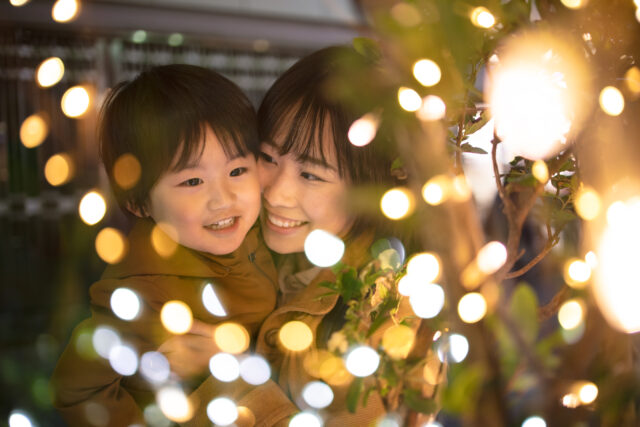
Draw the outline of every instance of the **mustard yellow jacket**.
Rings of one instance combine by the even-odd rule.
[[[149,240],[154,224],[151,220],[138,220],[128,237],[129,245],[128,255],[118,264],[108,266],[100,280],[90,287],[91,316],[76,327],[69,343],[58,362],[51,381],[55,393],[54,404],[68,423],[73,426],[95,425],[124,426],[135,424],[145,425],[143,414],[144,405],[154,401],[153,387],[137,373],[131,376],[122,376],[114,371],[107,360],[82,350],[82,343],[97,326],[107,325],[117,330],[122,340],[135,348],[138,355],[157,349],[171,335],[161,324],[159,313],[163,305],[169,300],[180,300],[189,305],[195,319],[212,324],[226,321],[242,323],[253,336],[276,303],[276,273],[272,259],[261,238],[257,226],[250,230],[240,248],[230,255],[215,256],[179,246],[171,257],[163,258],[156,253]],[[113,314],[110,305],[111,293],[120,286],[136,291],[142,303],[141,313],[134,321],[121,320]],[[227,314],[223,317],[216,317],[205,308],[202,297],[203,288],[211,283]],[[191,384],[195,394],[199,386],[211,391],[206,384]]]

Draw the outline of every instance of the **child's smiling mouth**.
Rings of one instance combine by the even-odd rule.
[[[237,224],[239,218],[237,215],[232,217],[226,218],[208,225],[204,227],[213,231],[217,231],[228,230],[232,228]]]

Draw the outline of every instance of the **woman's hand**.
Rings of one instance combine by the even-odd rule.
[[[204,373],[208,370],[209,361],[212,356],[220,351],[214,341],[213,336],[216,326],[194,319],[191,329],[186,334],[173,336],[163,343],[158,349],[169,361],[172,372],[176,374],[183,379],[191,378]]]

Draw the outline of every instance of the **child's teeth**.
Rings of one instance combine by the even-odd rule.
[[[235,221],[235,217],[231,217],[214,223],[209,226],[209,228],[216,230],[228,227],[234,223]]]
[[[303,224],[305,222],[301,221],[281,220],[269,215],[268,217],[269,221],[276,225],[276,226],[284,228],[291,228],[299,226]]]

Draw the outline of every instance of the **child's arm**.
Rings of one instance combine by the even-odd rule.
[[[201,375],[206,372],[208,372],[209,362],[212,356],[221,351],[215,343],[213,337],[216,326],[194,319],[192,326],[188,333],[174,336],[165,341],[158,349],[168,360],[170,364],[172,372],[176,374],[181,378],[185,379]]]

